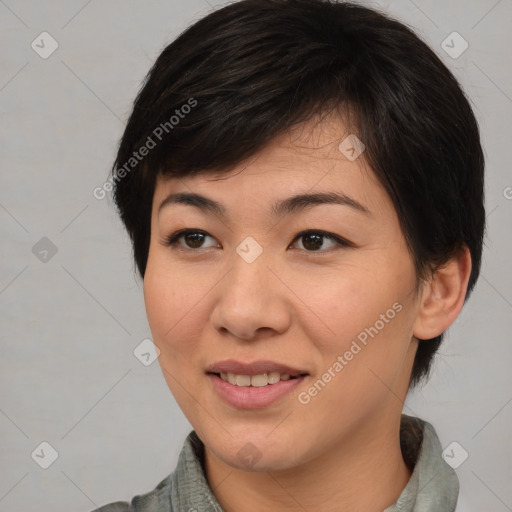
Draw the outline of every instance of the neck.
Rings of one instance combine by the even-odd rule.
[[[226,464],[205,448],[205,470],[208,482],[220,504],[226,512],[251,512],[255,510],[280,509],[290,512],[309,510],[321,510],[325,512],[358,512],[381,511],[396,502],[412,474],[402,458],[399,436],[400,417],[397,422],[368,422],[366,427],[361,427],[320,456],[295,467],[279,471],[251,472],[236,469]]]

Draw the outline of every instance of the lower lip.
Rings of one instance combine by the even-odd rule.
[[[244,387],[231,384],[223,380],[217,374],[207,374],[216,391],[224,401],[237,408],[248,409],[254,409],[265,408],[291,392],[304,381],[305,375],[285,381],[281,380],[277,383],[259,387]]]

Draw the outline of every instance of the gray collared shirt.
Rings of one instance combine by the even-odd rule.
[[[459,481],[454,471],[442,458],[442,448],[434,428],[428,423],[418,418],[402,415],[400,436],[402,451],[405,460],[413,470],[410,480],[394,504],[386,508],[383,512],[454,512],[459,491]],[[150,493],[135,496],[130,503],[124,502],[116,502],[101,507],[92,512],[224,512],[211,490],[203,470],[204,445],[193,430],[185,440],[175,471],[163,480]]]

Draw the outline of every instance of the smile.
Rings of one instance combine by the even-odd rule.
[[[215,395],[220,398],[226,403],[237,409],[262,409],[270,406],[291,393],[303,382],[307,375],[301,375],[293,377],[285,374],[261,374],[252,376],[237,374],[226,374],[224,379],[220,374],[214,373],[208,373],[207,375],[212,385]],[[274,383],[269,383],[269,377]],[[229,378],[233,381],[236,383],[230,383]],[[255,385],[251,382],[255,378]],[[280,380],[276,380],[278,375]]]
[[[219,376],[224,381],[226,381],[233,385],[241,387],[262,387],[275,384],[281,381],[286,381],[292,378],[296,378],[297,377],[292,377],[288,374],[281,374],[277,372],[264,373],[256,375],[247,375],[230,373],[220,372]]]

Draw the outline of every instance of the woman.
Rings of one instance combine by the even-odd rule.
[[[176,470],[148,494],[101,507],[100,511],[217,511],[240,512],[271,509],[323,511],[447,512],[455,510],[459,479],[441,456],[442,449],[434,428],[423,420],[401,414],[407,391],[426,377],[445,330],[453,323],[478,278],[485,225],[483,198],[484,163],[477,122],[459,83],[433,52],[408,27],[373,10],[350,3],[319,0],[241,0],[216,11],[195,23],[161,53],[137,98],[119,148],[112,175],[115,202],[133,243],[135,263],[143,279],[147,314],[162,371],[170,389],[194,430],[186,439]]]

